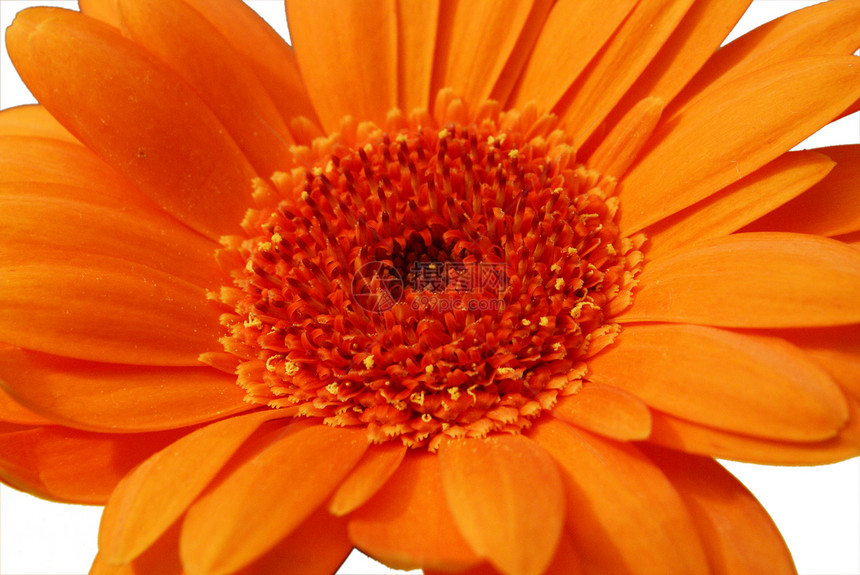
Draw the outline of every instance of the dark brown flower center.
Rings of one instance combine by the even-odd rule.
[[[642,258],[631,241],[621,238],[615,221],[614,181],[576,163],[575,152],[562,133],[524,126],[518,114],[509,113],[468,123],[421,124],[427,116],[393,122],[384,130],[364,124],[351,136],[335,135],[302,152],[303,162],[289,174],[277,174],[272,185],[257,184],[258,207],[243,222],[247,238],[225,238],[228,249],[222,259],[246,263],[233,271],[235,285],[222,289],[221,300],[233,310],[223,320],[229,331],[224,347],[241,359],[237,374],[249,401],[275,408],[293,407],[299,415],[322,418],[333,426],[364,426],[374,442],[398,438],[409,446],[433,445],[436,438],[521,430],[562,395],[576,391],[586,358],[613,341],[619,328],[608,319],[629,301],[634,269]]]

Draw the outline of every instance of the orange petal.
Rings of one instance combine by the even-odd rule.
[[[619,0],[607,3],[603,0],[559,0],[552,8],[526,64],[512,100],[514,107],[521,107],[531,101],[535,101],[539,109],[549,111],[555,106],[633,8],[637,0]]]
[[[21,76],[40,101],[67,129],[168,211],[193,228],[215,239],[236,230],[250,202],[251,181],[256,175],[234,141],[226,134],[223,126],[189,86],[171,71],[113,28],[74,12],[47,8],[35,8],[20,13],[6,34],[9,52]]]
[[[562,532],[557,547],[556,552],[551,564],[543,573],[543,575],[585,575],[577,554],[567,534]],[[458,571],[456,575],[500,575],[501,572],[487,564],[483,564],[476,567],[463,571]],[[451,575],[451,572],[432,569],[423,569],[424,575]]]
[[[235,575],[330,575],[336,571],[353,549],[352,543],[347,534],[345,521],[332,516],[324,509],[319,509],[289,536],[277,545],[269,552],[247,567],[236,572]]]
[[[588,163],[589,167],[607,175],[619,178],[624,175],[628,168],[636,159],[658,123],[664,104],[659,98],[645,98],[634,105],[622,119],[602,141],[589,159]]]
[[[826,369],[836,382],[860,402],[860,324],[841,327],[782,331],[778,335],[801,347],[813,360]]]
[[[180,545],[183,564],[189,574],[224,575],[244,567],[271,549],[310,516],[329,496],[359,460],[367,447],[366,436],[362,431],[344,428],[333,428],[319,424],[310,424],[279,435],[257,455],[241,463],[234,471],[191,506],[184,520]]]
[[[184,575],[178,552],[179,530],[180,525],[176,523],[150,547],[142,554],[129,563],[118,564],[109,562],[101,551],[97,556],[88,575],[138,575],[150,573],[157,573],[161,575]]]
[[[323,2],[312,0],[288,0],[287,15],[290,24],[291,36],[302,74],[323,126],[329,132],[337,130],[341,119],[346,115],[351,115],[359,121],[369,120],[383,126],[387,111],[398,104],[398,62],[397,25],[395,0],[368,0],[360,2],[349,0],[334,0]]]
[[[860,6],[853,0],[832,0],[792,12],[755,29],[740,38],[717,50],[711,58],[667,110],[666,118],[671,118],[683,112],[694,98],[714,93],[730,82],[777,63],[809,56],[838,55],[851,55],[860,45],[860,28],[857,24],[860,17]]]
[[[630,444],[605,441],[554,419],[545,419],[535,424],[530,436],[549,452],[560,466],[567,493],[567,527],[587,573],[664,574],[693,575],[708,573],[707,561],[692,522],[678,494],[657,467]]]
[[[370,446],[356,467],[337,489],[329,505],[329,511],[338,516],[342,516],[352,512],[371,498],[397,469],[405,456],[407,449],[401,442],[388,442],[383,444]]]
[[[756,575],[761,573],[792,575],[796,573],[791,555],[777,528],[763,507],[743,485],[715,461],[708,458],[696,457],[651,447],[645,451],[675,486],[694,522],[706,551],[713,575]]]
[[[522,435],[496,435],[491,437],[458,439],[443,442],[438,452],[443,488],[454,519],[460,531],[477,554],[488,559],[497,569],[508,575],[541,575],[554,557],[564,520],[564,496],[559,472],[551,457],[536,444]]]
[[[437,27],[439,18],[440,2],[436,0],[417,2],[409,0],[398,0],[398,28],[399,56],[398,65],[400,108],[408,113],[417,108],[426,110],[430,109],[430,101],[433,66],[437,37]]]
[[[651,243],[648,255],[653,258],[697,241],[730,234],[802,193],[825,177],[836,164],[827,157],[811,150],[786,153],[740,180],[703,200],[649,227],[645,231]]]
[[[860,95],[860,60],[853,57],[817,57],[789,61],[766,68],[751,76],[744,76],[691,103],[684,114],[658,128],[642,160],[625,177],[619,196],[622,206],[621,225],[628,235],[701,200],[744,177],[777,157],[829,122]]]
[[[651,420],[649,408],[637,397],[617,387],[588,382],[576,394],[561,399],[553,409],[553,413],[567,422],[613,439],[624,441],[635,441],[647,439],[651,428]]]
[[[532,0],[524,2],[489,0],[472,0],[467,3],[443,3],[440,10],[439,33],[436,46],[436,58],[433,83],[435,90],[449,87],[474,109],[490,97],[509,60],[515,57],[515,49],[521,37],[533,38],[535,29],[541,26],[551,6],[546,0]],[[523,47],[523,56],[529,52],[531,45]],[[508,72],[516,78],[519,69]]]
[[[286,121],[299,117],[306,117],[313,127],[313,135],[322,135],[316,113],[301,76],[294,51],[274,29],[245,3],[232,0],[183,0],[209,21],[230,43],[234,50],[245,58],[246,65],[253,71],[266,88],[272,100],[280,111],[282,118]]]
[[[22,136],[1,136],[0,141],[0,182],[34,182],[63,184],[84,189],[98,190],[107,196],[117,196],[131,188],[130,184],[90,150],[81,145],[49,138]]]
[[[647,263],[643,272],[633,306],[618,318],[618,322],[656,321],[701,324],[730,327],[788,327],[842,325],[860,322],[860,301],[857,296],[857,287],[860,280],[860,251],[834,240],[799,234],[765,232],[740,234],[707,240],[687,248],[674,251]]]
[[[782,230],[828,236],[841,235],[860,230],[860,167],[860,145],[848,145],[816,149],[836,162],[836,167],[820,182],[796,198],[751,224],[747,231],[772,230]]]
[[[153,431],[189,426],[248,410],[252,407],[243,401],[244,393],[236,383],[236,377],[207,367],[179,368],[139,367],[72,360],[15,348],[0,349],[0,385],[29,408],[67,426],[98,431],[134,432]]]
[[[0,479],[17,489],[48,499],[65,502],[103,505],[121,478],[142,461],[187,433],[187,429],[162,432],[131,434],[107,434],[79,431],[57,426],[50,426],[0,434]]]
[[[205,290],[159,271],[115,258],[65,252],[42,254],[36,262],[8,262],[4,256],[0,261],[0,282],[5,287],[0,293],[0,339],[12,345],[46,353],[87,360],[144,365],[180,366],[197,366],[199,354],[219,348],[218,310],[207,305]]]
[[[289,169],[292,158],[289,148],[293,137],[265,88],[248,66],[245,60],[216,29],[198,12],[180,0],[161,0],[157,2],[141,2],[137,0],[116,0],[122,21],[122,32],[165,63],[188,83],[216,115],[259,173],[267,178],[276,171]]]
[[[576,142],[584,142],[600,125],[615,105],[640,75],[672,33],[692,4],[694,0],[652,0],[639,2],[611,39],[591,63],[583,74],[569,90],[558,107],[564,111],[561,116],[569,134],[573,134]]]
[[[481,562],[461,535],[448,508],[443,490],[438,456],[419,450],[409,452],[396,472],[374,497],[350,516],[348,529],[351,539],[358,548],[393,568],[401,569],[426,568],[453,571],[464,570]]]
[[[725,459],[773,465],[816,465],[834,463],[860,455],[860,402],[848,395],[849,423],[832,439],[814,443],[796,443],[755,438],[710,428],[657,412],[653,413],[651,442],[678,450]]]
[[[265,422],[281,416],[276,409],[230,418],[198,429],[147,460],[119,484],[106,507],[101,522],[99,536],[100,554],[104,560],[114,563],[127,563],[143,552],[164,533],[198,496],[246,440]]]
[[[0,423],[7,423],[19,426],[26,426],[33,427],[49,425],[55,425],[53,421],[35,413],[20,404],[0,386]],[[6,352],[3,348],[0,353]],[[0,430],[1,433],[6,431]]]
[[[216,287],[221,273],[214,256],[218,245],[189,229],[157,208],[147,205],[137,208],[134,196],[119,206],[95,190],[78,189],[52,184],[18,183],[0,184],[0,261],[7,265],[55,259],[57,253],[86,254],[115,258],[159,271],[203,287]]]
[[[120,17],[115,0],[78,0],[79,8],[83,14],[119,28],[120,24]]]
[[[637,102],[650,96],[659,98],[666,102],[670,102],[720,46],[750,5],[753,0],[724,0],[717,2],[706,0],[696,0],[673,33],[631,88],[618,106],[617,110],[627,110]]]
[[[847,407],[844,396],[825,371],[809,360],[800,349],[778,338],[738,334],[720,329],[689,325],[657,324],[625,327],[615,347],[589,361],[589,379],[626,390],[640,398],[653,408],[698,423],[743,434],[792,441],[818,441],[834,437],[847,421]]]
[[[77,140],[50,115],[45,108],[39,105],[26,105],[7,109],[0,111],[0,136],[25,136],[54,139],[70,143],[77,144]]]

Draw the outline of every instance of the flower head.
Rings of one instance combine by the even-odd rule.
[[[10,55],[40,104],[0,113],[0,343],[0,477],[15,487],[58,500],[106,504],[93,573],[332,573],[354,547],[395,568],[469,574],[793,572],[792,559],[765,511],[712,457],[776,464],[810,464],[842,460],[860,453],[860,260],[856,146],[788,151],[812,132],[858,107],[860,3],[836,0],[793,13],[716,50],[750,2],[689,0],[404,3],[289,0],[293,50],[243,4],[232,0],[81,0],[81,13],[41,7],[21,13],[6,35]]]

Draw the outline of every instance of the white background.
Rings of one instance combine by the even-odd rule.
[[[724,463],[759,499],[772,516],[791,549],[801,575],[860,575],[860,458],[838,464],[811,468],[789,468],[758,466],[728,462]],[[101,508],[50,503],[2,486],[0,494],[0,575],[77,575],[86,573],[96,552],[96,536]],[[805,0],[755,0],[731,38],[789,11],[817,3]],[[19,80],[8,58],[4,41],[0,50],[0,109],[35,101]],[[799,146],[804,148],[838,144],[860,143],[860,120],[854,115],[828,127]],[[18,10],[34,5],[52,5],[76,9],[76,2],[68,0],[52,1],[0,0],[0,27],[4,32]],[[390,570],[355,551],[338,573],[357,575],[378,575],[403,572]],[[252,0],[247,3],[260,13],[283,35],[287,34],[282,0]]]

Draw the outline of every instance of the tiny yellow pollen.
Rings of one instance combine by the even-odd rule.
[[[617,254],[616,250],[612,244],[607,244],[606,248],[607,252],[610,256],[614,256]]]
[[[424,405],[424,391],[412,393],[410,396],[410,401],[418,405]]]
[[[511,149],[508,153],[508,157],[513,160],[518,158],[519,152],[517,149]]]
[[[493,136],[489,136],[487,139],[487,143],[490,147],[491,146],[495,143],[495,139]]]
[[[373,356],[371,355],[364,358],[363,363],[366,369],[371,369],[374,365],[375,361]]]
[[[248,319],[243,323],[246,328],[250,327],[254,327],[258,329],[262,329],[263,325],[262,321],[257,317],[249,314]]]
[[[474,394],[474,389],[478,387],[478,384],[474,384],[467,389],[467,394],[471,396],[473,399],[473,403],[477,405],[477,397],[475,393]]]
[[[541,326],[545,327],[549,325],[549,317],[545,316],[544,316],[540,318],[539,322]]]
[[[266,369],[270,372],[274,373],[276,371],[276,367],[272,364],[273,360],[276,361],[282,360],[284,356],[274,355],[269,357],[266,361]]]
[[[421,418],[423,422],[428,422],[432,421],[432,417],[430,414],[426,413],[424,414],[422,414]]]
[[[459,388],[453,387],[455,388],[448,388],[447,391],[451,397],[451,399],[456,401],[461,395]]]
[[[311,169],[313,175],[317,177],[322,175],[323,171],[321,167],[316,166]]]
[[[326,173],[330,173],[334,171],[335,167],[334,168],[334,164],[330,159],[326,165],[325,171]]]
[[[438,132],[438,138],[441,139],[445,139],[449,137],[450,133],[447,128],[444,128]]]
[[[560,265],[556,263],[555,263],[550,266],[550,270],[554,272],[557,272],[561,270],[562,269]]]
[[[332,382],[326,386],[326,390],[330,393],[334,395],[336,395],[338,391],[339,386],[337,382]]]
[[[501,367],[497,369],[497,373],[500,375],[507,375],[515,372],[515,369],[510,367]]]
[[[556,279],[555,284],[554,286],[556,290],[560,290],[564,285],[565,283],[563,279],[560,278]]]
[[[272,242],[277,243],[275,244],[280,243],[283,239],[283,238],[280,234],[276,233],[274,233],[271,237]]]
[[[294,362],[290,360],[284,361],[284,366],[285,374],[290,377],[295,375],[299,370],[299,365]]]
[[[557,351],[561,349],[562,348],[562,344],[559,342],[555,342],[552,347],[553,347],[553,350]]]
[[[524,319],[521,320],[522,325],[526,326],[527,327],[531,325],[533,323],[529,320],[524,318]]]
[[[248,272],[253,273],[254,273],[254,267],[253,260],[249,259],[246,264],[245,267]]]
[[[310,196],[309,195],[307,191],[303,191],[301,195],[301,199],[304,201],[307,201]]]
[[[433,366],[434,365],[427,365],[425,368],[425,373],[428,374],[432,374],[434,369]]]
[[[262,251],[271,251],[272,249],[272,243],[268,242],[264,242],[260,244],[259,245],[259,250]]]
[[[406,134],[404,133],[399,133],[395,139],[396,142],[402,144],[402,143],[406,143],[408,142],[408,138]]]

